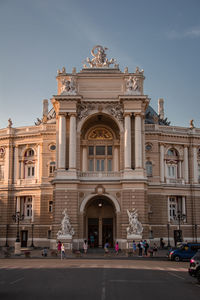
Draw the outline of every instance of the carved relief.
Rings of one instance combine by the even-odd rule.
[[[95,106],[91,104],[80,103],[82,104],[78,104],[77,107],[77,118],[80,120],[88,116],[90,112],[91,111],[96,108],[95,107]]]
[[[118,104],[114,104],[106,106],[107,111],[113,116],[120,121],[123,121],[123,109],[122,105],[117,103]]]
[[[132,209],[134,210],[130,211],[127,209],[127,213],[129,218],[129,227],[127,227],[127,234],[130,235],[141,235],[142,231],[143,231],[143,227],[141,223],[138,219],[138,216],[137,209]]]
[[[126,94],[139,94],[140,92],[140,82],[138,77],[134,76],[129,76],[128,80],[127,78],[126,81]]]
[[[65,79],[67,78],[61,80],[62,85],[61,90],[61,94],[64,95],[76,95],[77,93],[76,81],[75,80],[73,76],[72,77],[71,75],[70,80]]]
[[[113,138],[111,132],[106,129],[107,128],[96,128],[91,130],[88,136],[88,139],[91,140],[112,140]]]

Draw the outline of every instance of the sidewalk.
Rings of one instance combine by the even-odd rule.
[[[86,254],[85,254],[81,251],[76,251],[72,253],[66,253],[66,258],[75,259],[126,259],[143,260],[143,259],[147,260],[166,259],[167,257],[168,250],[166,249],[158,249],[156,256],[149,256],[151,255],[139,257],[138,254],[134,255],[130,252],[126,253],[125,251],[119,252],[118,256],[114,251],[114,249],[110,249],[109,253],[105,254],[103,249],[88,249],[88,253]],[[34,258],[49,259],[56,259],[54,258],[61,259],[60,254],[57,254],[57,251],[48,249],[47,252],[47,256],[45,257],[42,256],[42,249],[22,248],[21,253],[21,255],[15,255],[14,253],[14,249],[8,250],[8,252],[6,252],[6,248],[4,248],[0,250],[0,258],[9,258],[13,259],[18,258],[24,259],[27,258],[31,258],[36,259]]]

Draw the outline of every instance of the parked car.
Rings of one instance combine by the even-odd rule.
[[[178,262],[179,261],[187,259],[191,259],[196,253],[199,249],[200,251],[200,243],[185,243],[174,249],[171,249],[168,256],[170,260],[174,260]]]
[[[196,255],[192,257],[190,261],[190,265],[188,271],[191,276],[197,277],[198,282],[200,283],[200,251],[199,251],[195,254]]]

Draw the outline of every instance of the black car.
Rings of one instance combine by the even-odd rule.
[[[200,251],[199,251],[191,258],[190,262],[190,266],[188,270],[189,274],[192,276],[197,277],[198,282],[200,283]]]

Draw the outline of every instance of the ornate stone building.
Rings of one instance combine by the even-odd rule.
[[[57,74],[58,90],[51,100],[53,108],[48,112],[48,100],[43,100],[43,115],[34,126],[14,128],[11,119],[6,129],[0,129],[0,245],[14,245],[17,232],[17,225],[11,217],[18,211],[23,217],[19,224],[19,231],[22,246],[44,246],[55,247],[64,211],[65,217],[70,226],[73,248],[81,247],[84,239],[90,240],[93,235],[95,247],[102,247],[107,239],[112,246],[117,240],[122,248],[127,248],[128,242],[134,237],[141,237],[150,241],[158,241],[162,237],[168,243],[174,244],[174,236],[180,238],[181,231],[184,240],[197,240],[200,234],[200,129],[194,128],[192,120],[189,128],[171,126],[164,116],[164,100],[159,98],[157,114],[149,104],[150,100],[143,92],[144,73],[137,67],[134,73],[129,73],[128,68],[122,72],[114,59],[108,60],[105,53],[107,49],[96,45],[92,50],[93,60],[87,58],[82,70],[78,74],[74,68],[71,74],[64,69]],[[133,228],[133,220],[140,225],[140,232]]]

